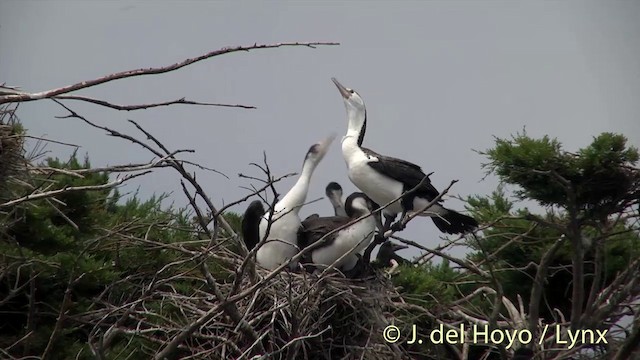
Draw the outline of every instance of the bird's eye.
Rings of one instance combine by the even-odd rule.
[[[353,89],[349,89],[349,91],[352,95],[354,92],[354,90]]]

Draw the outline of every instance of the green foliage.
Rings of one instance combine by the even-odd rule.
[[[565,196],[566,192],[559,183],[549,184],[550,175],[542,172],[555,171],[562,177],[573,177],[577,176],[576,169],[563,166],[570,159],[570,155],[562,152],[560,143],[554,139],[550,139],[546,136],[541,139],[534,139],[527,137],[525,133],[508,140],[497,138],[495,147],[485,152],[491,162],[485,166],[502,178],[507,183],[521,185],[524,189],[518,194],[523,198],[530,197],[538,200],[544,204],[551,204],[556,203]],[[530,170],[535,168],[536,172]]]
[[[484,152],[491,161],[484,166],[499,176],[502,181],[519,186],[520,190],[516,193],[522,198],[532,198],[544,205],[555,205],[565,208],[571,203],[579,209],[591,209],[597,207],[612,208],[628,200],[626,197],[640,180],[637,173],[628,169],[638,161],[638,152],[636,148],[626,145],[627,139],[620,134],[604,133],[595,138],[590,145],[574,154],[564,151],[559,141],[545,136],[541,139],[530,138],[524,132],[510,139],[497,138],[495,147]],[[573,195],[576,200],[570,200]]]
[[[506,196],[502,185],[489,196],[470,196],[467,200],[468,206],[471,210],[475,219],[481,223],[487,223],[493,220],[510,214],[514,205]]]
[[[470,241],[469,246],[476,251],[469,255],[469,259],[486,270],[499,269],[496,276],[508,298],[515,302],[518,293],[528,304],[537,268],[530,263],[538,263],[558,240],[568,236],[550,260],[549,268],[553,269],[545,280],[541,316],[549,321],[553,320],[553,308],[558,309],[568,317],[571,311],[572,262],[575,251],[572,239],[587,239],[584,254],[585,292],[592,288],[594,272],[601,272],[602,284],[595,285],[605,287],[640,254],[640,239],[631,222],[612,222],[637,202],[640,175],[632,166],[638,161],[638,150],[627,145],[625,136],[608,133],[596,137],[590,145],[574,153],[564,151],[559,141],[546,136],[540,139],[533,139],[522,133],[508,140],[497,138],[495,147],[484,152],[491,161],[486,166],[498,176],[502,182],[519,186],[515,193],[519,198],[533,199],[548,207],[542,214],[532,214],[528,208],[517,209],[502,187],[488,196],[473,196],[468,198],[469,209],[474,217],[484,224],[493,224],[484,230],[479,241]],[[598,251],[602,252],[604,266],[594,267]]]
[[[539,240],[544,239],[558,239],[561,235],[555,228],[537,227],[530,221],[523,218],[529,213],[529,209],[514,209],[514,203],[508,199],[503,189],[499,188],[489,196],[472,196],[468,198],[468,206],[473,216],[482,223],[492,223],[492,226],[484,230],[481,242],[469,241],[467,245],[478,252],[470,257],[474,262],[479,262],[486,258],[483,251],[489,254],[496,250],[517,236],[527,233],[528,235],[501,250],[501,257],[492,259],[492,264],[501,265],[526,266],[531,259],[541,257],[548,245]],[[557,220],[552,212],[545,215],[545,219],[552,222]]]
[[[407,265],[403,265],[398,268],[399,272],[394,278],[394,284],[400,287],[400,292],[406,300],[413,303],[427,308],[440,307],[446,306],[454,297],[454,289],[448,284],[452,284],[462,276],[452,268],[446,259],[442,263],[435,265],[428,263],[415,267]]]
[[[161,196],[142,201],[135,194],[124,201],[119,191],[99,190],[66,192],[53,199],[43,199],[18,205],[10,212],[0,214],[0,222],[7,225],[0,235],[0,300],[6,299],[0,306],[0,348],[6,348],[31,331],[30,336],[13,348],[17,356],[42,354],[53,331],[66,292],[71,291],[65,324],[59,329],[51,353],[54,359],[73,358],[79,353],[84,354],[78,358],[93,358],[85,341],[92,326],[76,320],[101,305],[101,299],[116,302],[120,299],[136,296],[142,289],[122,280],[131,276],[148,283],[161,268],[177,259],[177,252],[145,242],[147,238],[155,244],[164,244],[196,242],[199,234],[189,222],[189,215],[184,209],[163,208],[162,203],[166,196]],[[81,171],[82,176],[75,176],[60,172],[35,180],[34,186],[46,187],[51,190],[75,187],[102,185],[109,182],[109,175],[102,172]],[[87,158],[82,163],[73,157],[66,162],[55,159],[48,159],[45,166],[67,170],[86,170],[91,168]],[[128,341],[113,348],[134,354],[140,352],[141,347],[132,347],[131,344],[143,344],[147,339],[121,339]],[[172,288],[190,294],[201,286],[196,281],[175,281]],[[159,303],[148,306],[169,319],[177,311]],[[174,266],[170,271],[189,271],[194,265]],[[23,192],[29,189],[17,189]],[[140,358],[147,358],[140,353]]]
[[[238,214],[232,212],[228,212],[223,215],[225,219],[229,224],[236,234],[241,234],[242,216]]]

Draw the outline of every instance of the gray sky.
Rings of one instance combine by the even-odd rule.
[[[384,154],[403,158],[422,166],[440,190],[452,179],[460,179],[451,192],[463,196],[489,193],[498,185],[495,177],[482,181],[484,158],[471,150],[492,147],[494,135],[504,137],[526,128],[531,136],[557,136],[569,151],[585,145],[603,130],[624,133],[634,145],[640,144],[640,1],[551,1],[291,2],[11,1],[0,1],[0,81],[33,92],[59,87],[119,71],[169,64],[226,46],[293,41],[338,41],[341,46],[316,48],[285,48],[233,54],[214,58],[173,73],[123,80],[77,93],[121,104],[136,104],[185,98],[197,101],[256,105],[257,110],[178,106],[126,113],[81,103],[67,102],[73,109],[98,123],[135,134],[125,119],[135,119],[171,148],[193,148],[197,153],[187,158],[226,173],[231,179],[199,171],[198,178],[217,205],[242,197],[249,182],[236,176],[240,173],[259,175],[248,163],[261,161],[264,150],[276,175],[299,170],[308,146],[335,131],[339,136],[314,175],[308,200],[324,196],[324,187],[331,180],[340,182],[348,194],[356,189],[348,180],[338,141],[346,130],[346,116],[340,95],[329,79],[333,76],[362,95],[368,107],[367,146]],[[66,112],[48,100],[21,104],[19,115],[30,134],[81,145],[80,154],[88,153],[94,165],[149,161],[150,155],[135,146],[110,137],[75,120],[53,118]],[[166,170],[138,181],[144,198],[153,193],[174,191],[178,204],[184,204],[177,174]],[[431,247],[438,245],[439,232],[429,219],[415,219],[401,235]],[[333,211],[328,201],[323,200],[302,209],[302,217],[313,212],[329,215]],[[48,145],[51,154],[66,157],[71,151],[64,146]],[[462,211],[463,203],[450,199],[448,206]],[[277,185],[284,194],[296,179]],[[244,212],[245,203],[233,210]]]

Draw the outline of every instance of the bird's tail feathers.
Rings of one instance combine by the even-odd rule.
[[[429,214],[428,212],[420,214],[422,216],[431,216],[434,223],[441,232],[449,234],[457,234],[466,233],[475,230],[478,226],[478,222],[473,218],[469,216],[450,209],[443,208],[445,212],[439,215]]]

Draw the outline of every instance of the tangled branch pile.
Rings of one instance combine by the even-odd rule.
[[[134,337],[155,344],[146,351],[157,358],[172,357],[244,358],[269,354],[269,358],[303,358],[318,359],[349,358],[380,359],[398,357],[402,350],[385,342],[381,331],[392,321],[401,322],[393,316],[394,304],[401,300],[388,280],[382,277],[355,282],[333,273],[319,277],[310,274],[282,272],[248,292],[244,291],[255,285],[246,275],[234,291],[235,270],[243,263],[241,257],[223,247],[218,247],[210,250],[206,261],[200,262],[201,255],[176,261],[158,276],[138,283],[137,291],[132,292],[116,306],[108,301],[102,310],[81,315],[85,319],[98,324],[91,333],[96,352],[102,352],[98,346],[108,344],[118,334],[129,341]],[[258,270],[256,280],[265,278],[269,272]],[[215,296],[216,291],[224,295],[222,299]],[[221,264],[225,265],[214,270],[208,269]]]

